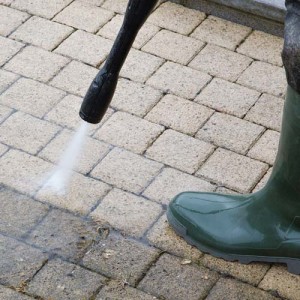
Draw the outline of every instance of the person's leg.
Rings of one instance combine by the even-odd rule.
[[[189,242],[203,251],[228,260],[237,260],[243,263],[254,261],[279,262],[286,263],[290,272],[300,274],[300,62],[300,16],[299,1],[287,1],[288,10],[285,34],[285,44],[283,54],[283,59],[287,74],[288,82],[288,88],[284,110],[279,149],[271,177],[264,188],[259,192],[248,195],[225,195],[212,193],[190,192],[185,192],[176,196],[169,205],[167,214],[169,222],[176,232]]]

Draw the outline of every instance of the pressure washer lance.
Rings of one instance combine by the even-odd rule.
[[[121,28],[106,61],[105,65],[101,69],[92,82],[84,98],[79,114],[84,121],[95,124],[100,122],[104,115],[113,97],[117,84],[120,71],[135,39],[140,29],[156,5],[159,0],[130,0],[127,7],[123,23]]]

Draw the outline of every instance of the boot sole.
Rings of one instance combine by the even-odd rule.
[[[197,248],[202,252],[210,254],[216,257],[221,258],[227,261],[232,261],[230,262],[237,261],[243,264],[248,264],[252,262],[258,262],[279,263],[283,263],[287,265],[288,272],[298,275],[300,274],[300,259],[281,257],[256,256],[250,255],[243,255],[227,254],[208,247],[203,245],[197,241],[193,239],[188,235],[187,230],[181,223],[180,224],[169,209],[167,211],[167,218],[169,223],[177,234],[186,240],[188,243]]]

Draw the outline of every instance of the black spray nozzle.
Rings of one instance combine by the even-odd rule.
[[[158,1],[159,0],[130,0],[128,4],[123,23],[121,28],[111,50],[103,67],[92,82],[84,98],[79,114],[82,119],[90,123],[99,123],[104,115],[113,97],[117,84],[119,74],[122,67],[138,32],[154,8]]]

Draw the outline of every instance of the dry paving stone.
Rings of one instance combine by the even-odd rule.
[[[37,0],[34,1],[30,0],[14,0],[11,6],[20,10],[26,11],[27,12],[33,15],[37,15],[49,19],[53,18],[54,16],[70,3],[73,1],[71,0],[57,0],[53,1]]]
[[[191,260],[198,263],[202,254],[198,249],[188,244],[185,240],[180,237],[175,232],[170,226],[167,220],[166,215],[163,215],[153,227],[149,233],[148,232],[147,239],[149,240],[150,244],[165,251],[188,260]]]
[[[0,45],[1,43],[0,52],[0,66],[7,62],[10,59],[25,45],[21,43],[16,41],[11,40],[7,38],[3,37],[0,36]],[[1,80],[2,82],[2,77]]]
[[[195,102],[205,105],[224,113],[231,114],[237,117],[243,117],[255,103],[260,95],[260,93],[258,92],[234,83],[229,82],[218,78],[214,78],[210,84],[202,90],[200,94],[196,97]]]
[[[59,210],[53,209],[33,231],[32,231],[27,239],[27,242],[34,244],[39,247],[62,256],[69,259],[77,259],[81,257],[89,246],[93,243],[97,236],[96,228],[94,225],[82,220],[81,218],[77,217]]]
[[[9,288],[5,287],[1,285],[0,286],[0,299],[7,300],[30,300],[34,299],[28,296],[17,292]]]
[[[78,0],[85,3],[87,3],[92,4],[97,6],[101,6],[104,2],[106,0]]]
[[[261,61],[265,61],[269,63],[277,65],[282,66],[282,61],[281,54],[283,47],[283,39],[279,37],[272,35],[259,31],[255,31],[238,47],[237,51],[245,55]]]
[[[51,51],[56,47],[67,37],[73,32],[73,29],[70,27],[35,16],[31,18],[17,29],[10,37],[11,38],[19,40]]]
[[[217,76],[230,81],[236,81],[242,72],[249,66],[252,61],[252,59],[248,57],[218,46],[208,44],[191,62],[189,65],[191,67],[208,73],[214,76]]]
[[[77,30],[60,45],[55,51],[57,53],[62,54],[96,67],[105,60],[112,46],[112,41],[92,34],[81,30]]]
[[[160,253],[157,249],[150,247],[136,241],[110,234],[107,238],[102,240],[91,248],[83,258],[83,264],[87,267],[106,276],[126,282],[134,286],[137,282],[144,274]]]
[[[273,165],[275,160],[279,143],[280,134],[275,131],[269,130],[264,133],[264,134],[251,149],[248,153],[247,155],[252,158],[265,162],[271,165]]]
[[[16,112],[3,122],[0,128],[0,141],[10,146],[23,150],[32,154],[35,154],[43,148],[56,134],[60,129],[57,125],[54,125],[46,121],[44,121],[22,112]]]
[[[245,154],[247,151],[254,143],[264,131],[264,127],[260,126],[244,120],[225,114],[219,113],[215,113],[201,129],[197,133],[196,137],[207,142],[212,143],[218,146],[223,147],[238,153]]]
[[[0,192],[0,199],[1,197],[0,206],[1,215],[0,226],[0,231],[4,234],[16,237],[20,237],[25,234],[31,229],[47,214],[48,210],[48,206],[33,200],[25,196],[3,188]]]
[[[197,173],[198,176],[204,177],[218,184],[237,191],[242,193],[245,192],[249,192],[256,184],[261,178],[267,170],[268,166],[264,163],[260,162],[254,160],[224,149],[218,148],[214,153],[204,164]]]
[[[92,176],[119,188],[136,193],[140,193],[151,181],[159,172],[162,168],[162,164],[155,162],[133,153],[119,148],[114,148],[96,167],[91,173],[91,177]]]
[[[33,46],[28,46],[19,53],[13,58],[5,65],[5,69],[36,80],[46,82],[50,79],[62,68],[69,62],[69,59],[65,57],[47,51]]]
[[[208,108],[188,100],[171,95],[167,95],[147,114],[146,119],[152,122],[157,123],[189,135],[194,135],[199,129],[208,119],[212,115],[214,111]]]
[[[18,77],[18,75],[0,69],[0,93],[1,93],[5,90],[14,82],[15,82]]]
[[[142,154],[164,130],[164,127],[124,112],[116,112],[93,136],[106,142],[126,149],[134,152],[138,154]]]
[[[262,125],[273,130],[280,131],[281,125],[282,114],[284,105],[284,101],[280,98],[265,94],[263,94],[256,103],[250,110],[245,117],[246,120]]]
[[[191,68],[170,62],[166,62],[146,83],[164,91],[167,93],[172,93],[178,96],[190,99],[193,99],[204,86],[211,80],[211,76],[205,73],[195,70]]]
[[[48,111],[60,101],[66,93],[50,86],[43,84],[33,80],[24,78],[21,78],[16,82],[0,96],[0,103],[21,111],[28,113],[32,115],[40,118],[44,116]]]
[[[166,299],[182,300],[186,299],[193,300],[203,299],[208,293],[218,279],[218,274],[205,268],[192,265],[182,265],[180,259],[165,253],[147,273],[138,286],[142,290],[158,297],[163,297]]]
[[[142,49],[142,50],[158,56],[181,64],[186,64],[203,48],[204,44],[198,40],[188,37],[170,31],[164,30],[160,30]]]
[[[123,16],[121,15],[116,15],[113,19],[101,28],[97,34],[98,34],[106,38],[113,40],[115,40],[120,29],[123,21]],[[160,29],[159,27],[152,24],[146,23],[145,23],[138,33],[138,34],[133,44],[134,49],[135,48],[140,48],[154,36]]]
[[[196,10],[190,9],[183,6],[169,2],[166,2],[159,6],[151,15],[148,20],[148,22],[152,23],[161,27],[181,34],[186,35],[190,34],[205,18],[205,14]]]
[[[300,299],[300,277],[296,275],[292,274],[287,271],[285,266],[279,265],[274,265],[268,272],[264,278],[259,285],[259,287],[267,291],[274,291],[278,293],[282,297],[292,300],[296,300]]]
[[[11,108],[4,106],[0,104],[0,123],[1,123],[14,111]]]
[[[77,300],[90,299],[96,292],[100,288],[105,284],[106,278],[98,274],[71,263],[65,262],[59,259],[49,261],[29,284],[26,290],[28,293],[42,297],[46,299],[57,300]]]
[[[9,6],[12,2],[14,0],[0,0],[0,4],[1,4]]]
[[[2,156],[0,160],[0,182],[6,185],[23,193],[29,194],[33,194],[43,183],[45,176],[50,172],[53,167],[51,164],[43,160],[20,151],[14,150],[11,149]]]
[[[102,224],[107,224],[127,234],[137,237],[142,237],[145,231],[155,222],[162,210],[161,206],[158,204],[132,194],[124,192],[115,188],[105,197],[97,208],[93,211],[91,215],[96,222]]]
[[[268,93],[273,95],[282,97],[284,95],[286,88],[286,77],[284,69],[281,67],[275,66],[264,62],[256,61],[251,64],[251,65],[240,77],[237,82],[242,85],[255,89],[258,91]]]
[[[9,148],[6,146],[2,144],[0,144],[0,156],[2,156]]]
[[[0,6],[0,17],[1,21],[0,26],[0,35],[7,36],[30,17],[28,14],[5,6]]]
[[[207,143],[177,132],[172,130],[167,130],[162,134],[146,152],[146,156],[157,161],[161,162],[183,171],[189,173],[193,173],[198,170],[200,166],[214,150],[214,146]]]
[[[127,0],[117,0],[119,1],[111,0],[106,0],[102,6],[104,8],[115,12],[120,14],[124,14],[127,6],[128,2]]]
[[[200,264],[210,269],[214,270],[223,274],[231,276],[248,283],[254,285],[258,285],[260,281],[261,281],[268,270],[270,265],[259,263],[252,263],[247,265],[236,262],[231,262],[205,254]],[[232,298],[227,298],[230,299]]]
[[[98,70],[92,67],[76,61],[73,61],[65,67],[50,83],[52,85],[66,91],[80,96],[84,96],[88,89],[92,81],[98,72]]]
[[[162,58],[134,49],[131,49],[123,67],[120,72],[120,76],[134,81],[143,83],[161,66],[164,61]]]
[[[47,259],[47,255],[38,249],[34,248],[15,240],[11,238],[0,235],[0,283],[6,285],[11,286],[17,288],[22,288],[27,280],[31,279],[32,276],[40,269]]]
[[[212,16],[208,16],[208,18],[201,23],[200,26],[195,29],[191,35],[191,37],[199,39],[205,42],[210,43],[233,50],[238,46],[251,31],[251,28],[240,25],[223,19]]]
[[[157,201],[164,204],[168,204],[173,197],[182,192],[187,191],[199,191],[212,192],[215,188],[215,186],[201,179],[185,173],[170,168],[166,168],[160,175],[155,178],[155,179],[150,185],[144,192],[143,195],[149,198]]]
[[[225,299],[236,300],[252,300],[256,299],[263,300],[275,300],[279,298],[273,296],[259,289],[252,286],[235,280],[229,279],[221,278],[210,292],[206,300],[221,300]]]
[[[54,21],[68,25],[78,29],[80,29],[94,33],[102,26],[108,22],[114,15],[113,12],[104,9],[93,5],[89,3],[87,3],[80,1],[74,1],[55,17]]]
[[[270,168],[268,171],[256,186],[254,190],[252,192],[254,193],[260,190],[265,186],[269,179],[273,170],[273,168]]]

